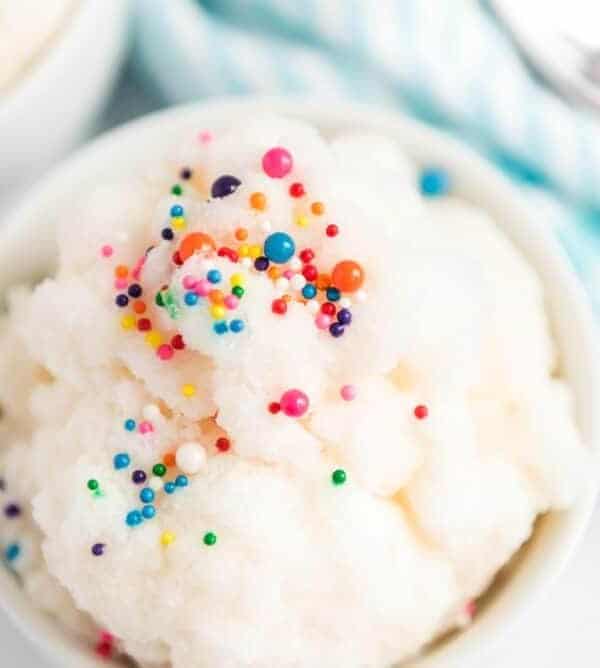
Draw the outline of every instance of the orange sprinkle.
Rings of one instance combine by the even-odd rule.
[[[281,272],[279,268],[275,266],[271,266],[268,270],[268,276],[273,280],[275,280],[281,276]]]
[[[204,252],[208,250],[216,250],[216,246],[213,240],[209,235],[200,232],[196,232],[187,235],[181,242],[179,249],[179,255],[183,263],[196,252],[199,251]]]
[[[319,274],[316,281],[316,285],[317,289],[321,290],[325,289],[331,285],[331,278],[329,274]]]
[[[247,229],[243,228],[237,228],[235,232],[235,236],[236,240],[241,241],[242,241],[246,240],[248,236],[248,232]]]
[[[313,202],[311,206],[311,212],[315,215],[321,215],[324,213],[325,209],[325,205],[321,202],[317,201],[318,202]]]
[[[251,208],[262,211],[266,208],[266,204],[267,200],[264,194],[260,192],[253,192],[250,197],[249,200]]]
[[[118,278],[125,278],[128,276],[129,270],[127,266],[123,265],[118,265],[115,269],[115,276]]]
[[[290,295],[288,294],[284,294],[282,298],[285,302],[289,303],[292,299]]]
[[[143,314],[146,310],[146,304],[142,301],[135,301],[133,305],[133,309],[135,313],[139,314]]]
[[[213,304],[222,304],[224,300],[224,296],[222,291],[217,289],[213,289],[208,294],[210,302]]]
[[[175,466],[176,460],[175,453],[171,452],[169,452],[164,454],[163,459],[163,464],[168,467],[172,467]]]

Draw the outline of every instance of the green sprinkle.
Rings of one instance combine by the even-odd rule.
[[[217,540],[217,535],[212,532],[207,532],[204,536],[203,540],[204,544],[208,546],[212,546],[216,544]]]
[[[155,464],[152,470],[154,475],[161,477],[165,475],[166,471],[167,470],[165,465],[161,463],[156,463],[158,464]]]
[[[347,479],[347,476],[345,471],[341,469],[336,469],[332,474],[332,481],[334,485],[341,485],[345,483]]]
[[[168,290],[163,293],[162,297],[164,304],[171,319],[176,319],[180,317],[181,311],[178,302],[169,290]]]
[[[181,186],[178,184],[177,184],[173,186],[171,190],[172,194],[176,196],[179,196],[183,194],[183,190]]]
[[[240,286],[234,286],[232,289],[232,294],[239,298],[241,298],[244,294],[244,290],[245,289]]]
[[[91,491],[95,491],[99,489],[99,484],[97,480],[95,479],[89,479],[87,483],[87,488]]]
[[[162,307],[164,306],[164,302],[162,292],[160,291],[158,292],[157,293],[155,299],[156,304],[160,307]]]

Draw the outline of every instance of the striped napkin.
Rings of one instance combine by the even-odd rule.
[[[556,230],[600,313],[600,119],[569,106],[535,78],[521,60],[509,38],[482,3],[470,0],[239,0],[137,0],[135,63],[169,104],[217,95],[306,93],[329,99],[354,99],[401,108],[420,119],[460,136],[509,174],[533,202],[539,215]]]

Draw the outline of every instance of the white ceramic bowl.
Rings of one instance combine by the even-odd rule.
[[[600,397],[600,378],[595,357],[594,323],[581,288],[554,238],[503,177],[457,142],[404,117],[363,107],[338,105],[334,107],[283,100],[241,101],[230,100],[183,107],[155,114],[109,133],[78,153],[30,193],[25,203],[14,213],[0,232],[0,289],[48,272],[55,255],[54,223],[68,208],[71,194],[110,178],[128,177],[132,171],[153,160],[159,160],[182,125],[199,128],[239,122],[261,111],[273,111],[309,120],[327,134],[345,130],[372,129],[398,142],[418,163],[442,165],[452,173],[456,192],[490,211],[505,234],[519,247],[540,275],[546,288],[547,309],[560,354],[562,371],[575,392],[578,424],[586,444],[596,452],[600,449],[600,416],[594,409]],[[466,668],[481,664],[481,653],[494,645],[533,600],[546,591],[565,566],[584,531],[594,505],[596,482],[585,488],[577,504],[568,511],[551,513],[540,521],[533,538],[521,552],[504,583],[497,587],[471,628],[440,645],[415,664],[420,668]],[[37,643],[57,665],[87,668],[99,665],[90,652],[34,608],[8,575],[0,571],[0,601],[24,633]]]
[[[21,78],[0,95],[0,200],[3,204],[23,186],[30,183],[54,162],[75,147],[93,126],[97,115],[106,101],[125,51],[129,0],[79,0],[57,34]]]

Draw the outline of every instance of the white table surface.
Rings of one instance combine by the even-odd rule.
[[[501,646],[481,664],[451,668],[600,668],[600,509],[598,509],[586,537],[574,559],[563,576],[545,599],[539,602]],[[112,99],[101,122],[101,129],[106,129],[159,107],[156,101],[141,90],[126,74]],[[0,612],[0,668],[56,668],[25,640],[6,618]]]

